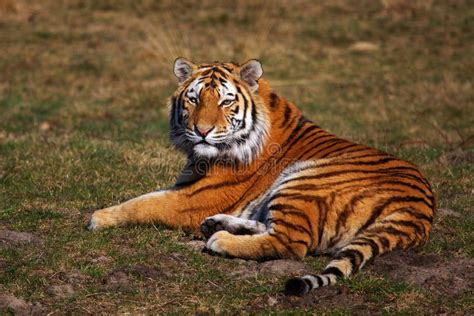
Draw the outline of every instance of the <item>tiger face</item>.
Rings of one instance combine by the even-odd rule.
[[[175,60],[174,73],[179,78],[180,85],[171,101],[171,113],[170,120],[172,141],[180,149],[198,158],[224,158],[245,163],[251,162],[260,151],[266,136],[268,127],[265,110],[258,95],[258,80],[263,73],[261,65],[257,60],[251,60],[241,66],[229,63],[220,63],[196,65],[182,58]]]

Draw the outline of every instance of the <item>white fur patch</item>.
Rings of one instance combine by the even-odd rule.
[[[206,218],[206,220],[211,219],[216,222],[220,222],[222,226],[223,226],[225,230],[230,229],[246,229],[255,233],[261,233],[266,231],[266,226],[262,223],[252,220],[245,219],[225,214],[218,214],[213,216]]]
[[[218,156],[220,152],[219,151],[216,147],[210,145],[204,144],[199,144],[194,146],[194,153],[199,157],[206,157],[213,158]]]

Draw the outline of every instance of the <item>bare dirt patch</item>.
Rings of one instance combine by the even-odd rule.
[[[335,287],[325,287],[317,289],[310,294],[302,297],[296,297],[292,296],[288,297],[281,294],[278,299],[285,308],[309,308],[319,306],[324,306],[330,308],[338,308],[351,307],[352,312],[361,311],[367,311],[367,304],[363,296],[350,290],[347,286],[342,285]]]
[[[300,275],[305,274],[311,272],[310,270],[303,262],[291,260],[271,260],[273,261],[268,261],[260,264],[258,267],[259,272],[267,275],[284,276]]]
[[[461,258],[449,261],[434,254],[417,254],[413,252],[407,252],[397,251],[379,258],[370,266],[369,270],[395,280],[402,281],[412,285],[415,285],[441,295],[457,296],[467,292],[473,288],[474,265],[474,259],[470,258]]]
[[[106,277],[103,278],[103,283],[106,289],[110,289],[117,290],[123,292],[128,292],[133,291],[136,287],[138,280],[144,281],[144,283],[149,285],[154,284],[158,281],[168,278],[170,275],[170,273],[159,268],[148,265],[140,264],[130,266],[118,268],[109,273]]]
[[[36,245],[41,244],[41,239],[32,234],[28,233],[4,229],[5,230],[0,230],[0,246],[9,247],[25,245],[30,244]]]
[[[114,271],[106,275],[108,276],[104,278],[103,283],[104,283],[106,288],[110,290],[115,290],[119,291],[124,292],[130,291],[132,287],[131,284],[131,280],[130,278],[125,272],[121,271]]]
[[[182,244],[188,248],[194,251],[198,252],[202,251],[205,247],[206,244],[205,241],[201,240],[191,240],[186,242],[180,243]]]
[[[50,286],[47,290],[48,293],[52,296],[63,298],[65,298],[74,295],[75,292],[73,287],[69,284],[65,284],[61,285],[56,285]]]
[[[442,155],[438,160],[442,163],[452,165],[458,165],[464,163],[474,163],[474,153],[469,151],[464,150],[460,148],[459,148]]]
[[[8,311],[12,311],[15,315],[41,315],[44,311],[40,304],[33,304],[24,300],[11,295],[4,294],[0,294],[0,310]]]
[[[156,280],[169,276],[169,272],[163,271],[155,267],[147,265],[138,264],[133,266],[127,267],[122,269],[122,271],[130,275],[143,278],[146,279],[152,280]]]

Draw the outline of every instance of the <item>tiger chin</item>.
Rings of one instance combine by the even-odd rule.
[[[262,77],[263,73],[259,60],[251,60],[243,64],[225,63],[196,64],[179,57],[174,63],[174,72],[179,82],[178,88],[169,101],[170,113],[169,119],[171,142],[188,156],[188,162],[174,187],[140,196],[124,203],[94,212],[87,227],[92,230],[127,224],[154,223],[189,230],[199,229],[207,239],[206,248],[215,254],[252,260],[263,260],[287,258],[300,259],[310,254],[327,253],[333,256],[326,268],[318,274],[293,278],[286,282],[285,293],[291,295],[304,295],[316,288],[336,283],[338,279],[351,276],[376,257],[393,250],[419,247],[428,241],[433,220],[435,201],[429,183],[415,166],[381,151],[336,137],[305,118],[297,107],[277,94]]]

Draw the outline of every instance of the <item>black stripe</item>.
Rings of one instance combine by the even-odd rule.
[[[285,148],[288,144],[288,147],[285,152],[283,156],[288,152],[292,145],[299,141],[306,134],[318,129],[320,130],[319,126],[314,125],[310,125],[309,127],[302,131],[302,132],[297,138],[296,136],[300,130],[304,127],[306,122],[308,122],[305,118],[301,116],[299,121],[297,125],[292,131],[289,136],[282,145],[282,148]]]
[[[204,70],[201,74],[201,78],[204,77],[205,77],[211,74],[213,70],[214,69],[206,69],[208,70]]]
[[[374,257],[378,255],[379,253],[379,247],[377,243],[371,239],[363,237],[359,237],[361,238],[357,238],[357,240],[350,243],[352,245],[369,246],[371,249],[372,257]]]
[[[326,269],[320,274],[332,274],[336,276],[337,278],[341,278],[345,276],[344,275],[343,273],[339,268],[335,267],[330,267]],[[330,278],[329,281],[330,283]]]
[[[344,156],[343,157],[344,159],[347,155],[348,156],[347,159],[349,159],[353,158],[352,156],[349,156],[349,154],[359,153],[362,152],[366,152],[366,154],[364,155],[371,156],[374,151],[378,151],[375,149],[371,148],[364,145],[358,144],[361,148],[354,149],[343,153]],[[383,152],[379,152],[376,154],[381,155],[389,155]],[[365,156],[353,156],[355,157],[354,158],[363,157]]]
[[[242,92],[242,91],[238,85],[237,87],[237,91],[242,97],[244,101],[244,106],[242,124],[242,129],[245,129],[246,125],[246,120],[248,105],[248,101],[246,97]]]
[[[313,287],[314,289],[314,287],[311,281],[305,278],[301,278],[306,284],[308,288],[308,290],[311,290]]]
[[[299,232],[304,233],[310,236],[311,236],[311,231],[303,226],[302,225],[289,222],[282,219],[272,219],[272,224],[286,226],[287,229],[291,229]]]
[[[300,239],[293,239],[287,232],[283,230],[279,230],[275,228],[273,228],[274,232],[280,234],[284,235],[288,240],[289,243],[288,244],[290,245],[294,243],[301,244],[308,248],[310,248],[311,244],[304,240]]]
[[[353,185],[337,189],[337,190],[332,191],[340,195],[348,193],[352,193],[354,191],[359,191],[365,189],[372,188],[373,192],[380,193],[386,193],[390,192],[395,193],[399,193],[399,196],[415,196],[404,189],[399,188],[385,187],[383,185],[385,181],[380,182],[375,182],[368,184],[357,185]],[[432,208],[432,205],[430,199],[426,199],[424,195],[424,197],[420,197],[425,200],[426,205]],[[363,191],[366,192],[367,190]]]
[[[347,141],[342,139],[335,139],[330,145],[325,147],[321,149],[320,149],[314,153],[312,153],[311,157],[316,157],[320,158],[317,155],[320,153],[325,151],[333,147],[341,144],[342,143],[347,143]]]
[[[287,123],[285,128],[290,128],[299,117],[295,115],[295,117],[294,115],[288,123]]]
[[[279,98],[277,94],[273,92],[271,92],[270,95],[270,108],[275,109],[278,105]]]
[[[380,193],[369,189],[369,190],[364,191],[359,194],[352,196],[349,202],[344,205],[344,208],[340,214],[337,218],[335,232],[337,235],[332,238],[329,242],[330,246],[331,245],[335,244],[337,240],[341,237],[340,234],[341,227],[345,226],[347,220],[349,216],[354,214],[354,205],[360,202],[365,199],[370,198],[376,195],[379,195]]]
[[[379,156],[388,157],[392,157],[392,156],[383,152],[381,152],[373,153],[373,150],[370,150],[370,151],[366,148],[362,148],[362,149],[346,152],[343,153],[340,159],[343,160],[348,160],[365,158],[372,157],[381,157]],[[370,153],[371,154],[367,153],[363,154],[362,155],[354,156],[349,155],[349,154],[361,152],[362,151],[366,152],[369,151]]]
[[[276,204],[269,206],[270,213],[271,212],[279,212],[283,213],[287,215],[292,215],[300,217],[304,219],[309,223],[309,217],[302,211],[293,206],[285,204]]]
[[[356,273],[359,269],[360,266],[363,261],[364,257],[363,253],[358,250],[354,249],[348,249],[340,252],[331,260],[348,259],[349,259],[352,267],[351,268],[351,272],[352,274]]]
[[[414,197],[408,196],[410,197],[403,197],[395,196],[397,197],[392,197],[386,200],[375,208],[370,217],[359,229],[356,235],[367,229],[367,227],[368,227],[373,224],[376,220],[389,205],[393,203],[408,202],[422,203],[430,207],[423,198]]]
[[[221,67],[228,71],[230,73],[232,73],[232,69],[224,65],[221,65]]]
[[[420,232],[424,234],[425,230],[425,227],[421,224],[417,224],[417,223],[413,221],[401,220],[384,220],[380,223],[384,223],[396,225],[408,227],[412,228],[415,232]]]
[[[318,239],[317,243],[318,247],[321,244],[322,238],[326,223],[327,214],[329,209],[325,198],[318,197],[315,202],[318,208],[318,210],[317,210],[319,214],[318,219]]]
[[[344,150],[352,147],[359,146],[359,145],[354,143],[350,143],[349,145],[339,148],[320,156],[320,158],[325,158],[329,156],[330,155],[334,155],[335,153],[339,153]],[[344,152],[343,154],[345,154]]]
[[[203,177],[195,179],[185,182],[176,183],[173,187],[180,188],[194,184],[203,179],[205,178]]]
[[[213,67],[211,70],[214,72],[219,74],[223,76],[223,77],[227,77],[228,74],[227,74],[223,71],[220,69],[216,67]]]
[[[285,198],[292,200],[299,200],[307,202],[313,202],[315,198],[315,196],[310,195],[306,195],[295,193],[276,193],[272,198],[272,199]]]
[[[282,128],[284,128],[288,122],[292,112],[291,109],[291,108],[288,103],[285,102],[285,106],[284,115],[283,119],[279,127]]]
[[[175,114],[177,119],[177,123],[181,125],[183,124],[182,115],[182,110],[184,106],[184,102],[183,95],[185,91],[183,89],[179,95],[177,101],[176,99],[175,108]]]
[[[381,176],[374,176],[370,177],[367,177],[357,178],[346,180],[331,182],[326,183],[321,185],[309,184],[300,184],[290,187],[285,187],[284,190],[297,190],[304,191],[325,189],[325,188],[329,187],[331,188],[337,185],[349,183],[354,182],[358,182],[366,180],[377,179],[381,178],[379,177]]]
[[[399,237],[402,236],[408,238],[406,239],[411,239],[413,236],[413,234],[410,234],[402,230],[396,228],[396,227],[384,225],[385,226],[380,226],[372,228],[367,229],[367,232],[378,234],[385,233]]]
[[[240,110],[240,107],[238,105],[233,109],[232,108],[231,113],[236,116],[236,114],[237,116]],[[238,95],[236,98],[238,102]]]
[[[418,219],[425,220],[431,223],[433,222],[433,218],[432,216],[428,216],[420,212],[416,212],[414,209],[406,207],[402,208],[401,208],[394,211],[394,213],[399,213],[399,212],[403,213],[407,213],[414,217]]]
[[[323,281],[321,276],[317,275],[313,275],[313,276],[317,281],[318,287],[322,287],[324,285],[324,281]]]
[[[271,206],[269,209],[271,213],[279,212],[283,213],[285,215],[292,216],[296,216],[302,218],[305,222],[310,230],[312,231],[312,226],[311,222],[309,218],[305,213],[301,211],[297,211],[289,210],[286,208],[279,209],[275,209]],[[270,223],[275,222],[276,218],[275,221],[272,216],[268,216],[266,220]],[[311,240],[311,244],[308,246],[312,246],[312,237]],[[313,234],[311,233],[307,233],[311,236]],[[294,209],[296,208],[291,208]]]
[[[251,131],[254,131],[255,129],[256,124],[255,123],[257,120],[257,113],[256,109],[257,109],[255,104],[252,98],[251,100],[251,110],[252,124],[253,122]]]
[[[385,163],[393,161],[398,161],[398,159],[391,157],[385,157],[377,160],[365,161],[339,161],[326,163],[319,165],[322,166],[333,166],[337,165],[341,166],[350,165],[376,165]]]
[[[378,181],[373,184],[378,185],[384,185],[389,184],[398,185],[406,187],[408,187],[421,193],[426,196],[428,195],[428,193],[418,186],[413,184],[404,182],[399,180],[385,180],[383,181]]]
[[[303,148],[309,147],[301,154],[300,153],[296,159],[297,160],[299,160],[303,158],[307,154],[316,148],[326,143],[334,140],[337,139],[334,135],[328,134],[325,135],[313,138],[309,143],[305,144]],[[312,147],[315,142],[323,140],[321,139],[325,139],[327,138],[331,138],[324,141],[318,143],[313,147]],[[305,170],[304,168],[300,171]],[[305,140],[309,138],[309,137],[305,139]]]
[[[381,242],[382,246],[383,247],[381,252],[383,252],[388,249],[390,249],[390,240],[385,237],[380,235],[372,234],[368,234],[367,237],[372,236],[372,238],[379,238],[377,239]]]
[[[342,175],[349,173],[377,174],[389,173],[394,173],[394,171],[404,170],[419,171],[414,168],[410,167],[405,167],[396,167],[382,168],[375,170],[365,170],[357,169],[341,170],[328,172],[314,175],[306,176],[302,176],[295,178],[290,179],[282,182],[280,185],[286,184],[290,182],[304,180],[312,180]],[[320,167],[316,164],[315,166],[308,167],[305,169],[318,168]]]
[[[290,245],[291,241],[287,236],[289,242],[287,243],[284,242],[280,236],[281,234],[285,235],[280,231],[275,231],[275,233],[270,232],[269,235],[277,239],[280,244],[284,246],[290,253],[294,255],[295,258],[300,257],[297,253],[296,254]]]

